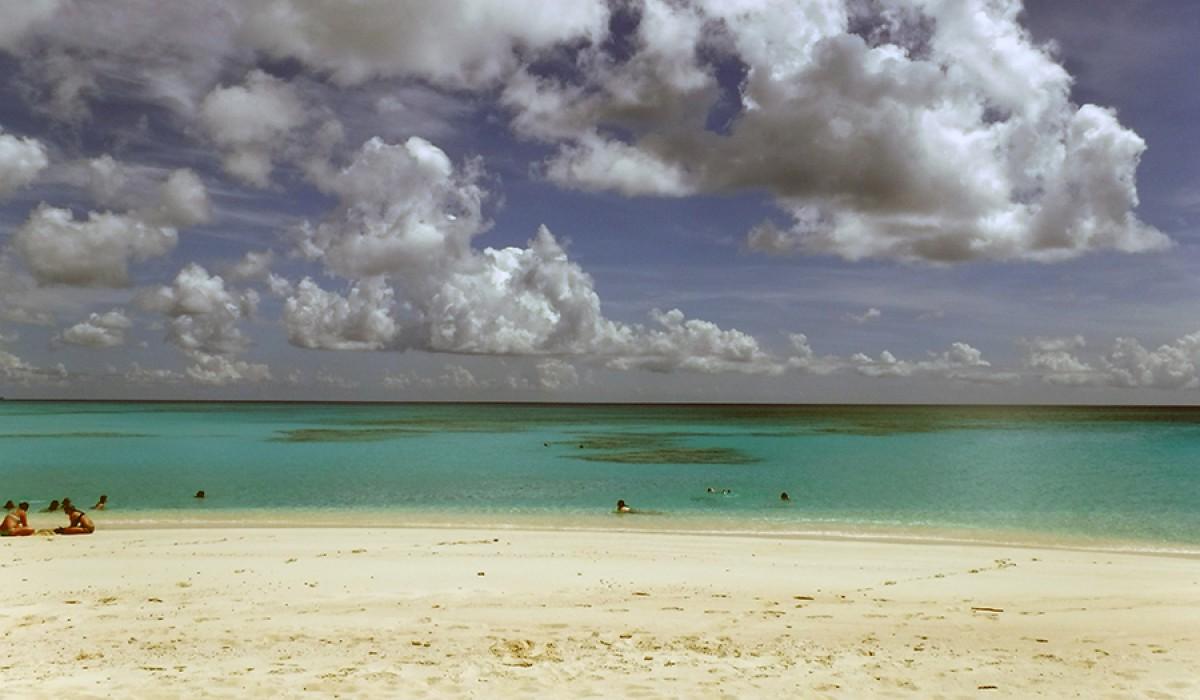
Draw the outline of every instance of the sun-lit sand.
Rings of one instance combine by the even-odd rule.
[[[0,669],[6,691],[20,687],[22,696],[119,697],[272,696],[473,697],[978,697],[983,696],[1198,697],[1200,688],[1200,559],[1056,549],[669,534],[398,528],[386,529],[103,530],[88,537],[36,537],[0,540],[5,591],[0,616],[6,650]]]

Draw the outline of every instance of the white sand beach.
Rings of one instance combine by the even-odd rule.
[[[1196,697],[1200,690],[1200,558],[1014,547],[612,532],[345,528],[307,529],[104,530],[92,536],[0,539],[5,592],[0,621],[6,652],[0,678],[24,697],[360,696],[365,697],[1030,697]]]

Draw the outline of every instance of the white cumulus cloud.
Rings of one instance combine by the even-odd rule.
[[[234,357],[247,349],[251,342],[238,325],[252,316],[259,302],[258,294],[253,290],[241,291],[227,287],[222,277],[210,274],[203,266],[192,263],[181,269],[171,284],[147,291],[139,295],[139,302],[144,308],[162,313],[168,319],[167,340],[181,349],[193,363],[184,372],[197,383],[223,385],[238,382],[256,382],[271,379],[267,365],[245,362]]]
[[[309,278],[302,280],[285,302],[283,317],[289,340],[293,345],[313,349],[352,350],[376,350],[389,346],[397,332],[396,322],[391,315],[394,304],[393,291],[380,277],[365,279],[354,285],[346,296],[324,290]]]
[[[46,148],[41,142],[34,138],[14,136],[0,129],[0,197],[3,197],[31,183],[49,164]]]
[[[770,192],[794,224],[783,227],[769,223],[751,230],[749,247],[768,253],[819,252],[854,259],[871,257],[947,262],[974,259],[1055,261],[1095,250],[1150,251],[1168,246],[1168,238],[1136,217],[1135,171],[1146,144],[1107,108],[1070,102],[1071,78],[1046,47],[1036,44],[1020,23],[1020,3],[966,0],[860,3],[818,0],[672,3],[642,0],[630,57],[612,56],[603,45],[592,46],[578,62],[582,75],[568,78],[516,76],[503,94],[517,132],[559,147],[543,168],[550,179],[570,187],[668,196],[760,190]],[[739,62],[746,70],[741,82],[720,85],[714,65]],[[715,130],[706,117],[715,106],[726,105],[728,123]]]
[[[217,86],[201,102],[199,116],[200,123],[224,154],[224,167],[230,174],[247,183],[261,187],[269,184],[273,156],[280,150],[289,132],[306,122],[305,108],[295,90],[287,83],[258,69],[247,74],[244,85]]]
[[[96,348],[109,348],[124,345],[126,340],[125,333],[134,325],[121,309],[115,309],[104,313],[91,313],[87,319],[64,330],[60,336],[61,341],[68,344]]]
[[[482,165],[474,159],[457,168],[440,148],[415,136],[399,146],[371,138],[345,169],[319,177],[318,185],[339,197],[341,205],[322,222],[301,227],[299,247],[304,256],[324,262],[330,272],[354,281],[350,297],[324,291],[308,280],[291,290],[284,308],[290,341],[303,347],[348,348],[413,348],[438,352],[497,355],[563,355],[589,357],[613,367],[714,372],[730,370],[752,372],[775,371],[753,337],[697,319],[685,319],[679,310],[654,315],[655,327],[630,326],[604,317],[592,279],[543,225],[525,247],[474,249],[471,241],[489,226],[482,209],[489,193],[482,187]]]
[[[60,284],[88,287],[120,287],[129,284],[128,266],[130,262],[164,255],[177,244],[177,232],[173,227],[148,224],[137,215],[125,215],[106,212],[91,212],[86,220],[77,220],[70,210],[42,204],[33,211],[28,219],[14,234],[13,245],[25,260],[39,284]]]

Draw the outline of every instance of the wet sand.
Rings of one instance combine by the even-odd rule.
[[[287,696],[664,697],[1028,697],[1197,697],[1200,689],[1200,558],[1038,548],[647,533],[468,529],[217,529],[199,530],[103,530],[92,536],[0,539],[5,594],[0,623],[8,653],[0,663],[0,678],[28,698],[70,693],[75,697]]]

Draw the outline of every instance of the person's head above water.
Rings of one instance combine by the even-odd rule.
[[[632,509],[629,507],[623,499],[617,501],[616,510],[617,512],[624,513],[631,512]]]
[[[195,498],[200,499],[202,499],[206,497],[206,495],[204,490],[198,490],[195,495]]]
[[[11,510],[15,508],[16,506],[12,500],[8,500],[4,505],[4,509],[7,510]]]
[[[790,501],[790,497],[788,493],[786,492],[781,492],[780,496],[780,500],[783,501]]]
[[[107,495],[102,494],[99,498],[99,503],[106,503],[107,501]]]
[[[59,510],[60,502],[57,500],[52,500],[48,506],[47,510],[51,512]]]

